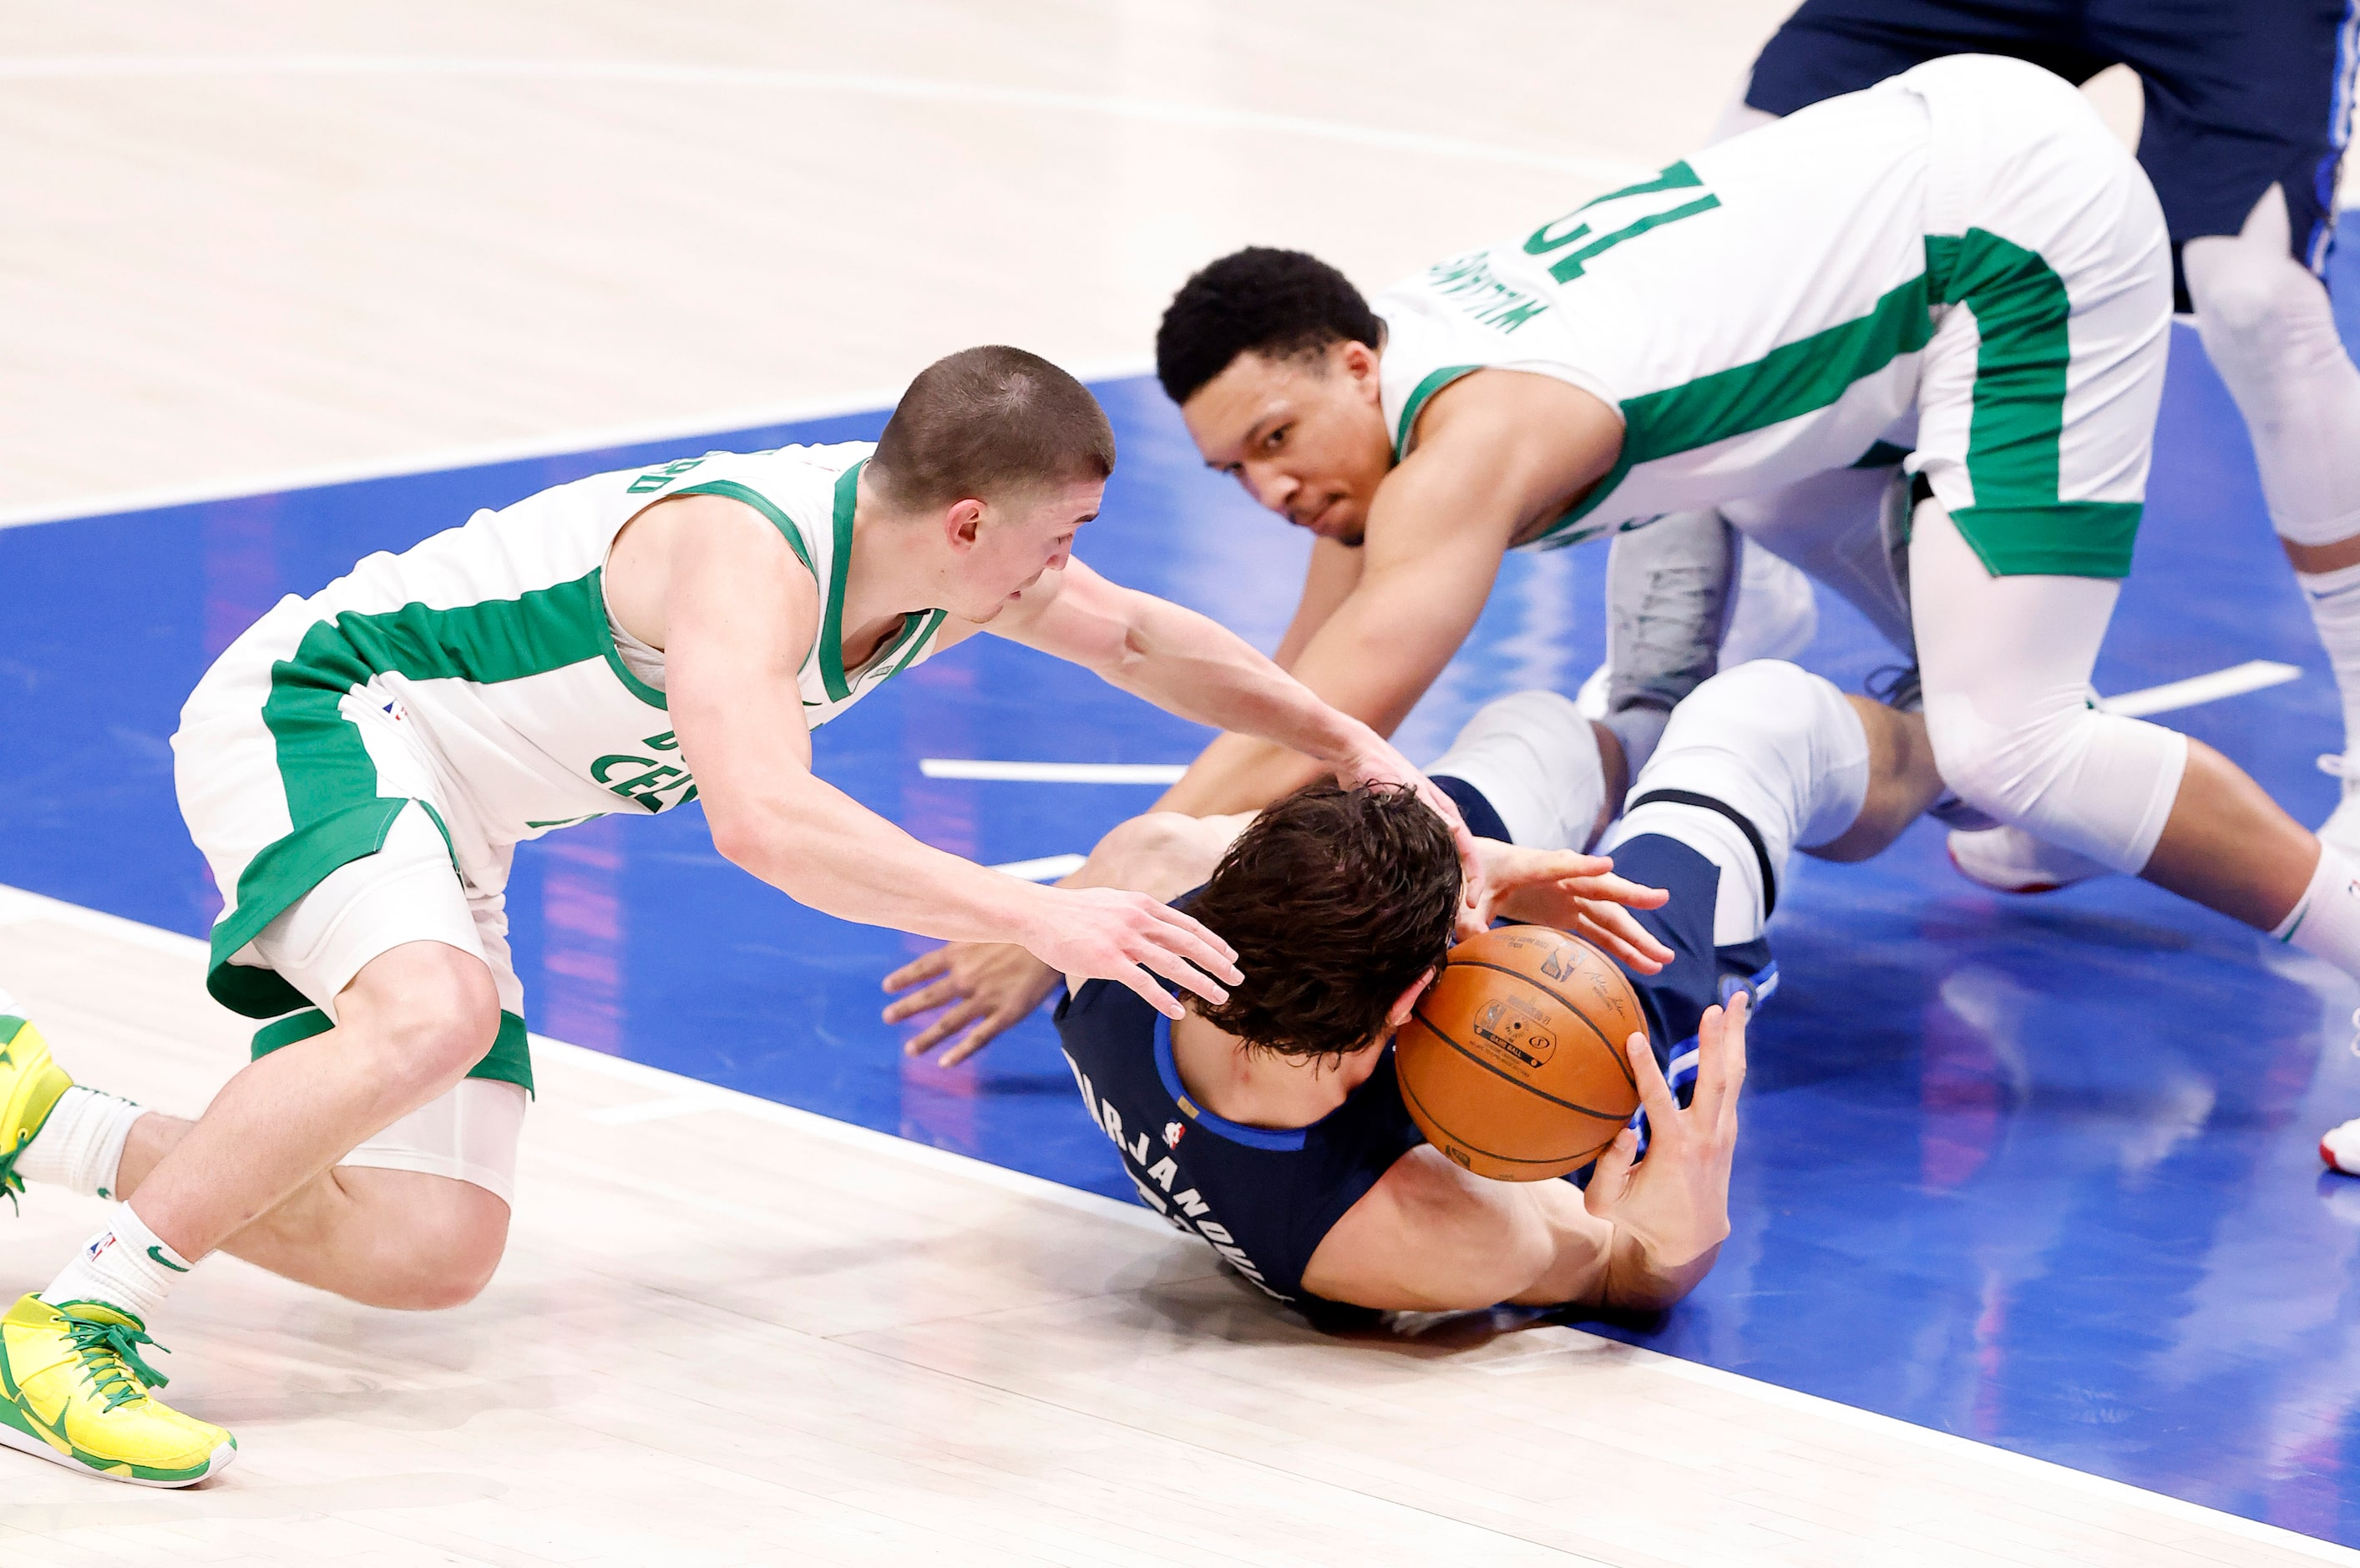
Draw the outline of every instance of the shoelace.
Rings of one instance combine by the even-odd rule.
[[[165,1387],[169,1380],[140,1358],[137,1346],[145,1345],[166,1350],[142,1331],[130,1325],[81,1317],[70,1312],[62,1312],[76,1353],[84,1365],[84,1375],[94,1393],[104,1399],[107,1410],[146,1397],[147,1388]]]

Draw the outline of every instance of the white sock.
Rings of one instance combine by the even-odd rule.
[[[1483,794],[1496,811],[1516,846],[1546,850],[1585,848],[1604,803],[1604,779],[1597,738],[1590,722],[1573,702],[1555,692],[1534,689],[1493,700],[1470,719],[1443,757],[1427,766],[1427,773],[1459,778]]]
[[[117,1203],[112,1211],[109,1225],[85,1243],[64,1270],[41,1293],[41,1299],[54,1306],[79,1301],[101,1302],[134,1315],[144,1325],[151,1323],[174,1286],[193,1266],[152,1232],[126,1203]]]
[[[2320,859],[2308,886],[2289,914],[2268,933],[2273,939],[2320,957],[2350,975],[2360,977],[2360,872],[2336,849],[2322,843]]]
[[[14,1169],[25,1181],[62,1186],[89,1196],[113,1198],[124,1148],[132,1127],[146,1112],[137,1103],[77,1084],[63,1092],[38,1133],[21,1155]]]
[[[2323,573],[2296,573],[2341,694],[2347,751],[2360,741],[2360,564]]]

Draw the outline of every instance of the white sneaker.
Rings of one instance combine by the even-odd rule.
[[[1970,881],[1997,891],[2020,894],[2048,892],[2111,873],[2109,866],[2039,839],[2018,827],[2004,825],[1980,831],[1954,830],[1948,835],[1948,852],[1954,867]]]
[[[2325,754],[2317,758],[2319,769],[2343,781],[2340,803],[2316,832],[2320,838],[2350,858],[2360,862],[2360,757],[2345,754]]]
[[[2344,1174],[2360,1175],[2360,1119],[2354,1119],[2342,1124],[2324,1134],[2319,1142],[2319,1152],[2323,1162],[2331,1169]]]

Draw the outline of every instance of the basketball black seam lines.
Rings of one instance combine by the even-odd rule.
[[[1597,1110],[1554,1095],[1517,1078],[1481,1058],[1459,1042],[1414,1007],[1412,1017],[1437,1039],[1470,1062],[1535,1096],[1564,1108],[1601,1120],[1617,1123],[1628,1121],[1628,1116]]]
[[[1531,1159],[1502,1154],[1481,1147],[1453,1130],[1448,1135],[1452,1141],[1486,1159],[1507,1164],[1535,1166],[1560,1164],[1569,1158],[1576,1160],[1576,1169],[1583,1160],[1583,1157],[1561,1155],[1545,1159]],[[1397,1073],[1397,1085],[1407,1098],[1433,1117],[1433,1113],[1416,1094],[1413,1086],[1405,1080],[1400,1079]],[[1437,1032],[1438,1037],[1448,1041],[1448,1038]],[[1587,1158],[1597,1158],[1595,1152]],[[1434,1123],[1440,1126],[1438,1116]],[[1621,1118],[1602,1118],[1615,1121]]]
[[[1572,1017],[1590,1028],[1635,1093],[1639,1089],[1620,1044],[1608,1039],[1577,1005],[1562,993],[1523,972],[1484,960],[1448,960],[1445,967],[1480,968],[1504,975],[1522,981],[1552,998]],[[1446,1040],[1450,1039],[1417,1014],[1429,1029]]]

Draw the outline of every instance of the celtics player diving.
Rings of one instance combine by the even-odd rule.
[[[1774,491],[1906,451],[1914,488],[1899,528],[1928,726],[1941,776],[1968,807],[2116,870],[2136,873],[2360,975],[2360,886],[2352,868],[2210,746],[2091,704],[2090,678],[2140,518],[2172,307],[2169,245],[2154,191],[2074,89],[2021,61],[1966,55],[1937,60],[1723,142],[1502,243],[1456,255],[1367,302],[1336,270],[1301,253],[1254,248],[1215,261],[1180,289],[1158,333],[1158,373],[1207,463],[1317,539],[1300,606],[1276,657],[1317,692],[1383,732],[1396,726],[1461,646],[1510,548],[1549,548]],[[893,976],[994,1029],[1029,1010],[1053,984],[1040,965],[1007,949],[947,949]],[[1305,782],[1309,770],[1271,746],[1234,735],[1216,739],[1162,804],[1199,816],[1261,806]],[[1613,767],[1634,770],[1656,731],[1633,730]]]
[[[702,456],[560,485],[395,554],[375,554],[310,599],[287,598],[226,649],[187,702],[174,743],[181,807],[227,903],[213,931],[208,988],[223,1004],[262,1019],[254,1057],[191,1125],[69,1083],[31,1025],[0,999],[0,1191],[43,1180],[116,1200],[108,1225],[0,1321],[0,1443],[139,1485],[186,1486],[234,1457],[231,1434],[151,1398],[146,1328],[171,1288],[215,1249],[368,1304],[422,1310],[472,1299],[500,1259],[531,1069],[501,898],[515,844],[600,815],[658,813],[700,799],[720,853],[803,903],[845,918],[953,938],[1018,942],[1054,967],[1118,983],[1176,1017],[1165,979],[1218,1005],[1240,978],[1232,950],[1192,919],[1134,891],[1043,888],[925,846],[812,775],[809,734],[908,668],[984,628],[1076,663],[1181,715],[1295,746],[1349,783],[1397,782],[1450,809],[1369,726],[1341,715],[1214,622],[1101,579],[1069,555],[1076,528],[1096,515],[1115,453],[1103,411],[1070,376],[1021,350],[982,347],[947,357],[913,381],[879,442]]]

